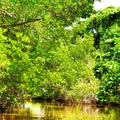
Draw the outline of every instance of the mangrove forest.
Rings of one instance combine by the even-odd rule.
[[[97,104],[104,105],[109,104],[120,105],[120,8],[118,8],[111,6],[107,8],[99,10],[94,10],[94,2],[99,0],[0,0],[0,111],[1,113],[13,106],[23,102],[26,100],[45,100],[58,101],[63,103],[61,104],[80,104],[78,103]]]

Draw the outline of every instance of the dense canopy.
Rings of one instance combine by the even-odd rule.
[[[0,102],[1,112],[14,103],[17,103],[26,99],[40,97],[38,98],[51,99],[59,99],[68,100],[73,102],[77,101],[77,102],[85,98],[89,95],[96,95],[100,102],[105,103],[119,101],[120,85],[120,55],[119,57],[120,49],[119,30],[120,12],[120,8],[116,8],[110,7],[103,10],[95,11],[93,7],[94,0],[55,0],[47,0],[43,1],[39,0],[1,0],[0,3]],[[85,18],[85,21],[81,21],[80,17],[81,18]]]

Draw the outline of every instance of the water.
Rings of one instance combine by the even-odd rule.
[[[14,108],[12,112],[8,113],[4,113],[0,115],[0,120],[120,120],[120,108],[107,107],[99,107],[88,105],[83,105],[69,106],[65,106],[55,103],[54,104],[52,103],[40,102],[42,103],[36,102],[27,102],[23,105],[22,105],[18,108]]]

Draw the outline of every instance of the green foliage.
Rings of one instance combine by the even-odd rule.
[[[94,62],[93,58],[91,57],[91,53],[94,49],[93,44],[93,36],[91,35],[87,38],[82,39],[78,36],[76,36],[75,41],[77,41],[73,44],[69,42],[71,41],[70,39],[68,43],[63,42],[59,41],[59,47],[58,45],[55,47],[55,43],[54,46],[52,46],[56,48],[50,48],[52,47],[46,46],[44,46],[44,40],[41,44],[37,44],[36,49],[36,53],[34,57],[33,64],[32,62],[31,67],[27,73],[30,72],[30,84],[28,81],[28,88],[27,88],[30,93],[36,96],[40,96],[46,98],[55,98],[59,96],[61,94],[65,95],[69,90],[73,89],[73,86],[77,84],[80,80],[81,84],[84,81],[88,82],[88,83],[95,79],[94,76],[93,72]],[[72,32],[70,31],[65,31],[65,33],[69,34]],[[66,38],[66,41],[68,41],[68,38]],[[48,41],[47,44],[51,46],[51,44],[48,44]]]
[[[0,75],[0,105],[5,106],[4,103],[12,103],[30,97],[57,98],[61,95],[66,95],[69,91],[79,89],[79,85],[81,85],[85,82],[89,84],[85,89],[91,85],[96,80],[94,76],[93,69],[94,65],[93,52],[95,50],[93,46],[94,42],[93,33],[88,34],[84,28],[88,25],[83,23],[74,25],[72,30],[65,30],[66,26],[70,25],[80,17],[88,17],[93,10],[93,4],[94,0],[83,0],[85,1],[77,0],[79,1],[67,0],[63,1],[59,0],[54,1],[48,0],[44,1],[38,0],[1,0],[0,2],[1,6],[0,11],[0,27],[7,29],[0,29],[0,68],[1,68]],[[85,91],[91,90],[93,92],[91,88]],[[75,92],[74,96],[77,94]]]
[[[69,100],[70,99],[74,101],[75,101],[79,102],[84,100],[87,96],[92,95],[94,95],[96,91],[98,88],[99,83],[97,80],[96,81],[94,77],[93,80],[90,82],[84,81],[86,80],[82,81],[78,81],[75,85],[71,87],[71,90],[67,91],[67,93],[65,97],[65,98]],[[91,100],[87,99],[85,100],[89,101]]]
[[[0,21],[1,24],[14,24],[19,23],[30,20],[35,18],[39,18],[42,20],[40,21],[48,19],[47,23],[51,18],[52,19],[56,19],[56,21],[60,21],[62,23],[60,24],[69,25],[77,18],[80,17],[85,17],[89,16],[93,9],[93,6],[94,0],[85,0],[83,1],[79,0],[75,1],[71,0],[64,0],[66,1],[56,0],[57,1],[52,0],[48,1],[50,0],[43,1],[39,0],[1,0],[1,8],[0,12],[2,13],[0,16],[1,20]],[[49,18],[50,16],[50,19]]]
[[[29,56],[30,48],[31,50],[30,42],[29,38],[26,36],[19,33],[16,33],[16,39],[12,40],[13,39],[4,36],[4,31],[3,33],[1,28],[0,43],[0,54],[1,52],[0,67],[1,70],[0,75],[0,89],[1,87],[0,94],[0,103],[3,104],[4,107],[8,106],[20,99],[23,98],[23,94],[25,91],[21,88],[22,84],[25,84],[23,77],[24,72],[28,69],[30,60]]]
[[[102,103],[106,103],[110,102],[113,97],[114,96],[118,96],[120,93],[119,89],[120,79],[120,73],[119,75],[120,67],[120,55],[119,57],[120,49],[120,45],[119,34],[120,30],[119,26],[120,16],[119,18],[120,12],[120,8],[116,8],[110,7],[104,10],[98,11],[97,10],[96,14],[92,15],[87,21],[88,26],[86,27],[87,31],[93,30],[93,28],[95,32],[91,31],[94,33],[95,39],[95,46],[99,46],[97,47],[96,58],[96,62],[95,71],[96,77],[98,77],[100,81],[100,85],[97,94],[99,98]],[[99,34],[99,38],[98,36]]]

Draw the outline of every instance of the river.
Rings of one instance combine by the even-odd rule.
[[[14,108],[12,112],[0,114],[0,120],[120,120],[120,108],[114,107],[97,107],[93,105],[84,105],[66,106],[62,105],[58,103],[39,102],[38,102],[26,102],[26,103],[20,106],[18,107],[20,108]]]

